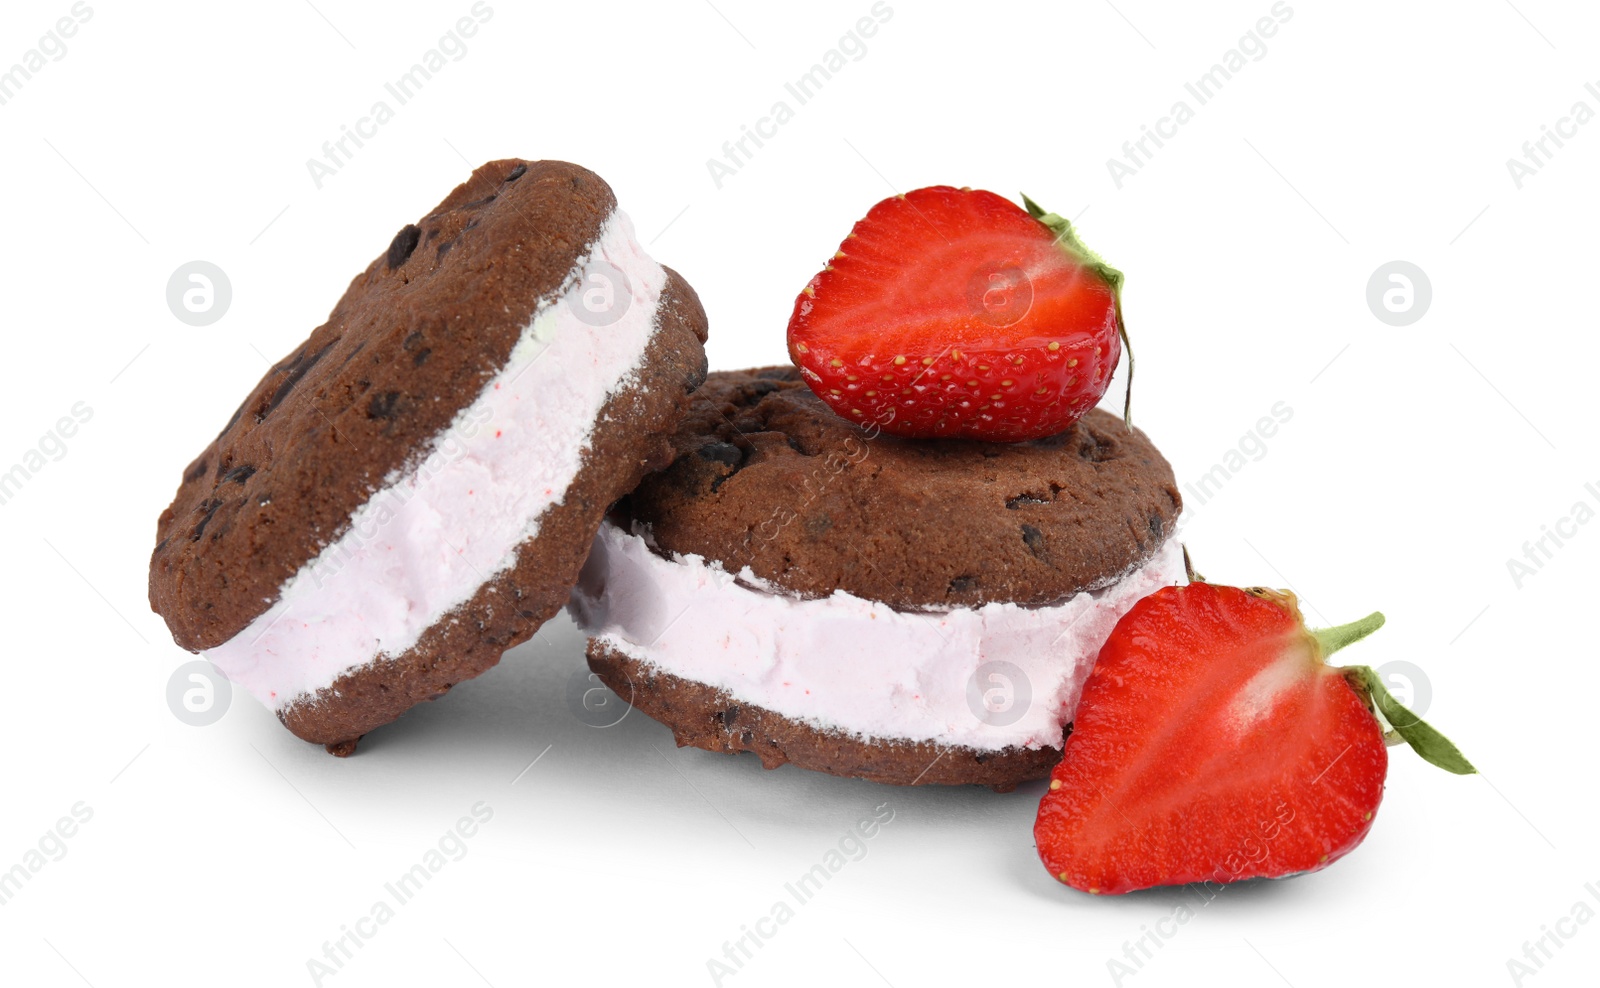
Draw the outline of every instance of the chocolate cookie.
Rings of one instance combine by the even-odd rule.
[[[693,290],[679,275],[646,257],[605,181],[575,164],[511,160],[485,164],[419,222],[405,226],[348,289],[326,322],[263,377],[216,438],[186,470],[173,503],[160,517],[150,572],[150,598],[180,646],[207,654],[225,674],[266,702],[295,734],[347,755],[363,733],[494,665],[503,651],[530,637],[565,601],[607,506],[673,455],[667,441],[704,374],[705,315]]]
[[[961,784],[980,782],[999,792],[1010,792],[1021,782],[1046,777],[1062,755],[1061,745],[1032,748],[1013,746],[997,751],[981,751],[965,745],[944,746],[928,741],[870,740],[835,730],[826,730],[740,701],[725,691],[668,673],[595,641],[588,648],[588,664],[607,687],[645,714],[670,727],[678,746],[732,754],[754,753],[768,770],[786,764],[836,775],[896,785]]]
[[[1108,585],[1148,561],[1173,530],[1182,504],[1170,466],[1145,435],[1104,410],[1093,410],[1070,429],[1050,439],[1013,444],[957,440],[921,441],[876,434],[840,417],[823,404],[790,366],[711,374],[674,440],[681,455],[667,471],[647,479],[631,499],[634,517],[648,524],[661,549],[716,558],[732,571],[747,566],[759,577],[806,597],[826,596],[838,589],[903,608],[974,607],[990,602],[1045,604]]]
[[[1182,547],[1170,536],[1180,505],[1170,469],[1146,437],[1112,416],[1094,413],[1060,437],[1017,445],[876,436],[828,410],[788,367],[710,374],[675,439],[678,457],[669,469],[648,477],[601,527],[571,599],[573,618],[590,637],[590,667],[621,696],[669,726],[680,744],[727,752],[752,751],[769,767],[785,763],[896,784],[975,783],[1003,789],[1046,774],[1057,759],[1085,679],[1117,620],[1146,594],[1184,579]]]

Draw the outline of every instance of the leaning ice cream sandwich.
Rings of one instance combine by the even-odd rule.
[[[204,653],[227,677],[266,704],[297,735],[343,756],[369,730],[485,671],[563,606],[608,506],[671,456],[668,440],[704,374],[705,315],[691,286],[645,254],[607,184],[585,168],[561,162],[501,160],[483,166],[417,223],[407,225],[351,285],[327,321],[267,372],[216,437],[187,468],[173,503],[160,517],[149,577],[150,600],[182,647]]]

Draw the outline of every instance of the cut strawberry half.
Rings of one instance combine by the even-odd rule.
[[[1154,886],[1284,876],[1321,869],[1355,848],[1368,833],[1382,797],[1387,768],[1386,736],[1379,715],[1426,760],[1461,775],[1475,771],[1452,743],[1396,702],[1371,668],[1327,666],[1326,657],[1382,626],[1381,613],[1335,629],[1307,630],[1293,593],[1195,583],[1160,590],[1136,604],[1115,627],[1085,685],[1071,733],[1036,818],[1035,835],[1043,863],[1061,882],[1090,893],[1121,893]]]
[[[1024,198],[1026,209],[988,191],[936,186],[880,201],[853,229],[831,261],[798,296],[788,328],[789,353],[810,386],[838,414],[865,426],[908,437],[956,437],[1009,442],[1048,437],[1068,429],[1104,396],[1126,341],[1119,297],[1123,277],[1078,241],[1070,222]]]

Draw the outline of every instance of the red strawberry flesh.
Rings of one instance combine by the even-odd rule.
[[[1153,886],[1281,876],[1320,869],[1351,850],[1367,835],[1382,796],[1388,759],[1382,729],[1363,696],[1338,668],[1324,664],[1324,647],[1304,626],[1291,594],[1199,584],[1160,590],[1131,609],[1108,640],[1083,691],[1072,732],[1034,828],[1040,854],[1051,873],[1075,888],[1096,893],[1120,893]]]
[[[1121,354],[1118,276],[1076,243],[1010,201],[989,192],[941,186],[921,189],[880,202],[856,226],[838,253],[797,299],[789,326],[789,352],[813,390],[841,416],[897,435],[1019,441],[1060,433],[1095,405],[1105,392]]]

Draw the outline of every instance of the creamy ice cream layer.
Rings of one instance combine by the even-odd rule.
[[[608,522],[601,529],[569,608],[577,623],[593,639],[650,667],[725,691],[741,703],[758,706],[821,729],[869,739],[907,740],[996,751],[1010,747],[1059,746],[1098,652],[1118,620],[1139,600],[1161,587],[1186,582],[1181,545],[1170,538],[1149,561],[1108,587],[1041,608],[1002,603],[937,612],[903,612],[840,590],[823,599],[799,599],[763,581],[746,568],[735,575],[698,555],[663,555],[652,548],[645,531],[630,533]]]
[[[520,545],[537,535],[546,510],[561,503],[587,451],[596,422],[610,396],[632,385],[656,323],[656,309],[667,275],[636,241],[630,221],[620,210],[610,217],[594,245],[553,296],[540,300],[506,364],[412,462],[392,475],[351,518],[345,532],[283,584],[276,601],[233,639],[204,653],[225,675],[277,711],[289,707],[364,665],[411,650],[425,631],[470,600],[484,583],[514,565]]]

